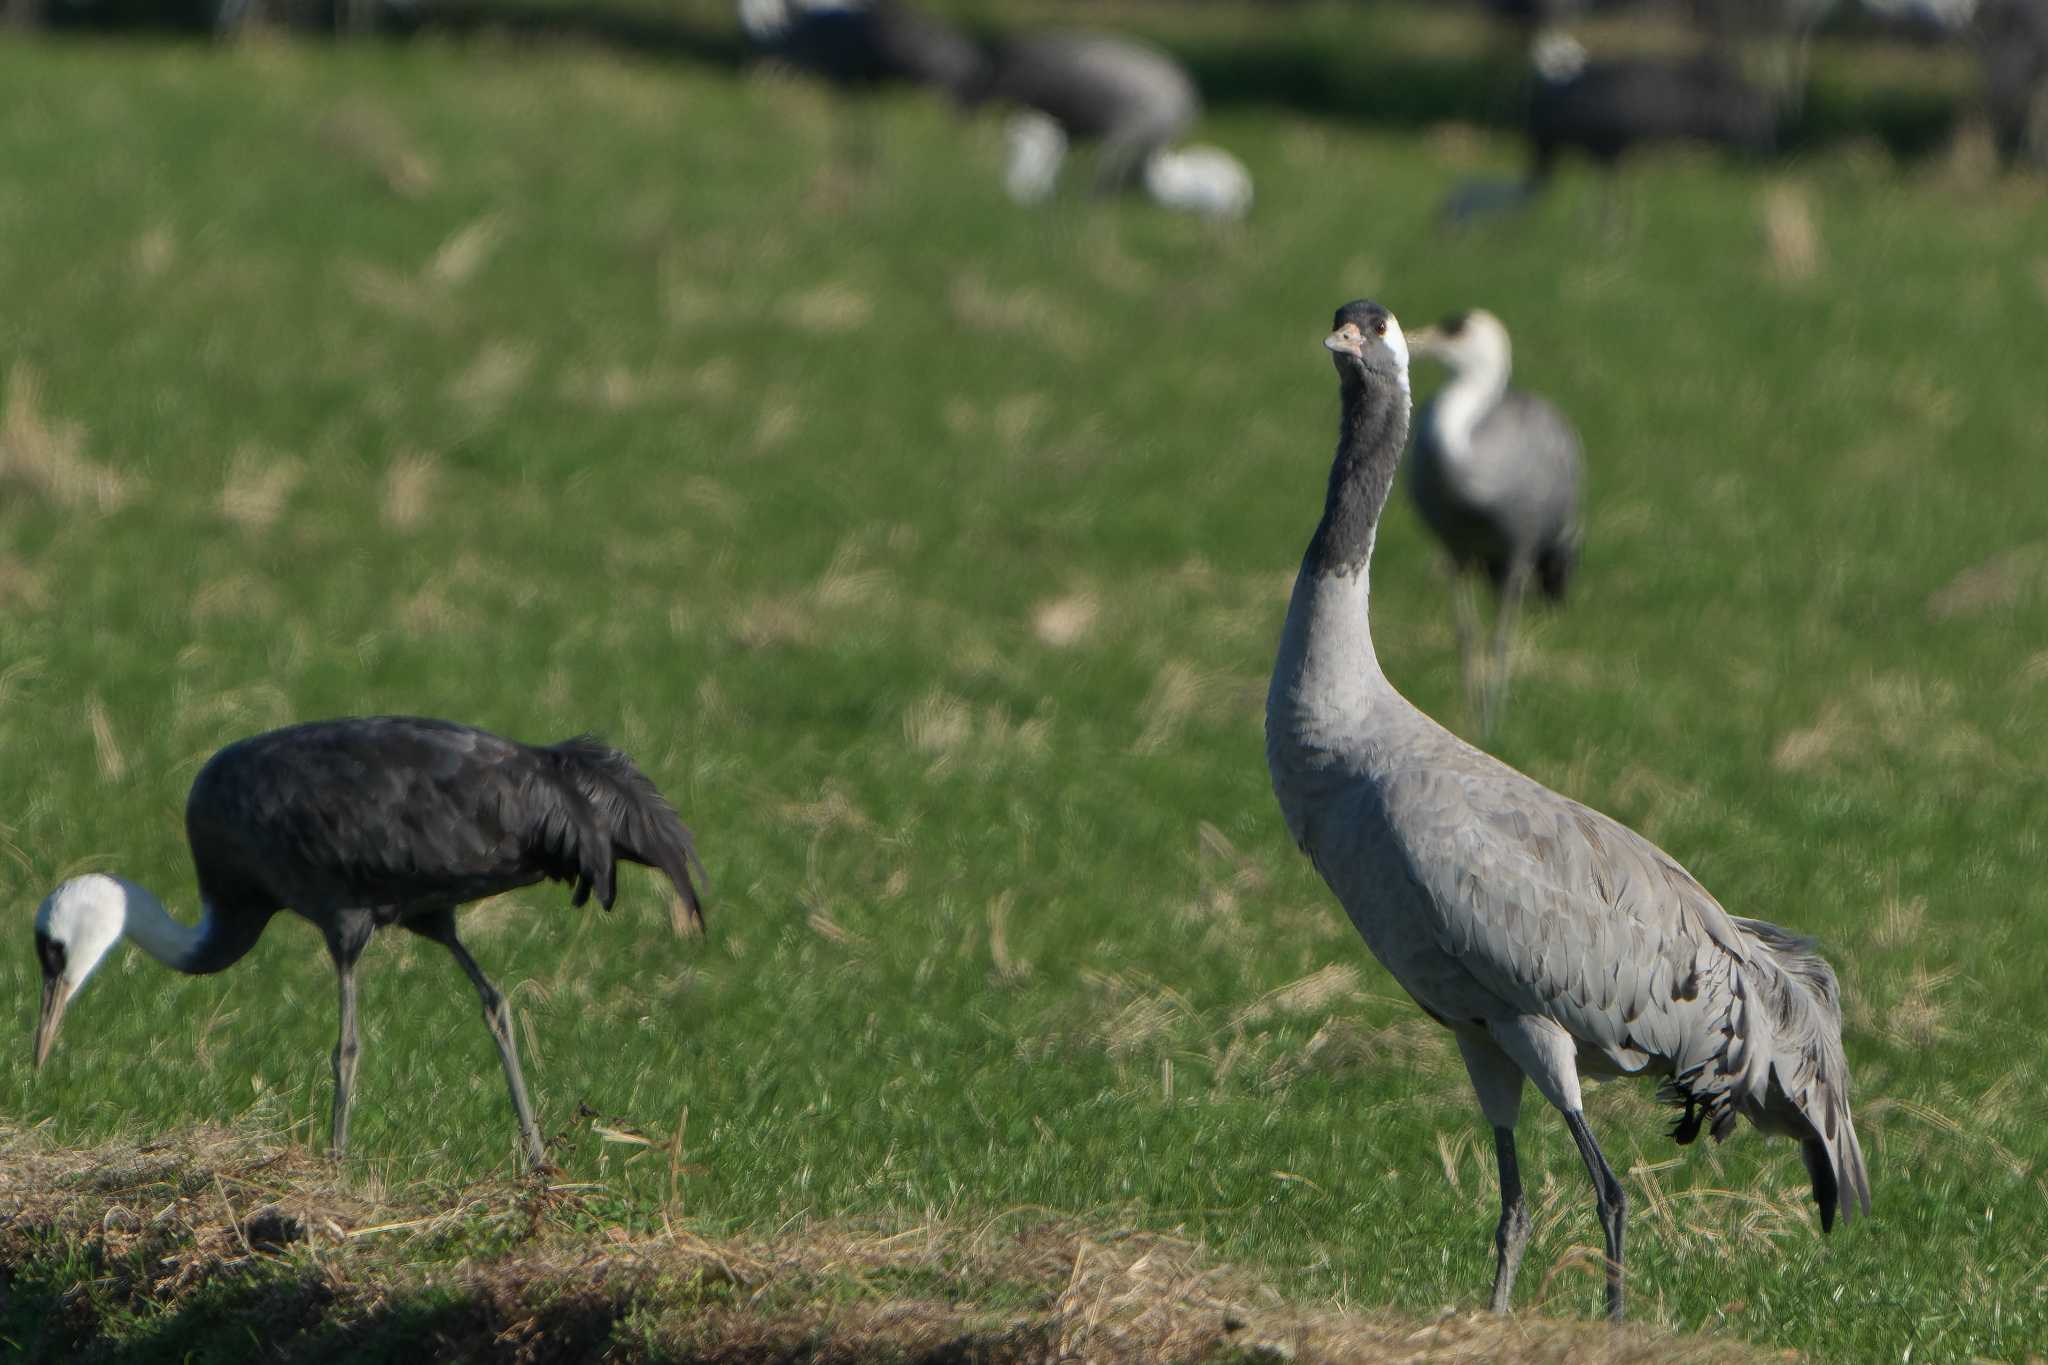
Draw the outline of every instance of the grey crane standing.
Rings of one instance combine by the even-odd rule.
[[[1408,339],[1412,356],[1438,359],[1451,370],[1451,379],[1419,412],[1409,486],[1417,509],[1450,560],[1458,642],[1467,703],[1487,735],[1504,710],[1509,684],[1509,647],[1515,614],[1532,582],[1549,600],[1561,601],[1576,563],[1581,541],[1582,454],[1579,436],[1564,415],[1544,399],[1508,388],[1513,357],[1507,329],[1492,313],[1477,309],[1418,330]],[[1477,646],[1477,616],[1471,578],[1483,571],[1498,595],[1490,673]]]
[[[1396,319],[1379,305],[1361,300],[1339,310],[1327,341],[1339,374],[1343,416],[1322,517],[1299,568],[1267,700],[1267,755],[1274,789],[1289,829],[1342,904],[1374,955],[1429,1015],[1452,1030],[1496,1144],[1501,1201],[1492,1309],[1505,1312],[1530,1228],[1513,1139],[1525,1077],[1563,1114],[1594,1184],[1606,1245],[1608,1314],[1623,1316],[1624,1193],[1582,1114],[1581,1075],[1644,1074],[1665,1077],[1664,1097],[1684,1107],[1673,1137],[1727,1136],[1738,1117],[1799,1140],[1824,1230],[1869,1208],[1868,1178],[1852,1121],[1835,974],[1809,942],[1771,924],[1732,916],[1667,854],[1623,825],[1551,790],[1456,738],[1402,698],[1380,671],[1368,623],[1369,559],[1409,423],[1408,348]]]
[[[1127,189],[1139,179],[1150,159],[1180,138],[1195,122],[1202,106],[1195,84],[1184,68],[1167,54],[1132,39],[1100,32],[1056,30],[1021,36],[997,46],[980,82],[957,92],[968,105],[994,101],[1022,106],[1051,118],[1068,141],[1099,141],[1095,172],[1095,189],[1103,194]]]
[[[532,1165],[546,1160],[518,1063],[509,1005],[457,937],[454,912],[463,903],[548,879],[574,884],[573,904],[613,904],[618,859],[655,867],[671,880],[692,926],[702,929],[702,907],[691,873],[702,876],[690,833],[648,778],[622,753],[586,737],[537,748],[454,722],[388,715],[299,724],[241,740],[217,752],[194,778],[185,821],[203,910],[197,926],[181,924],[144,887],[95,873],[68,880],[43,901],[35,920],[44,991],[33,1050],[38,1070],[49,1054],[67,1005],[113,944],[125,935],[166,966],[193,975],[222,971],[249,952],[274,914],[289,908],[321,929],[339,976],[340,1034],[334,1054],[333,1156],[344,1156],[358,1047],[354,972],[375,929],[397,925],[447,947],[478,990]]]

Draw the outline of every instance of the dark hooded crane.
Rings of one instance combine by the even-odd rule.
[[[1581,547],[1582,445],[1571,423],[1550,402],[1509,388],[1513,352],[1506,328],[1493,314],[1476,309],[1419,330],[1408,339],[1412,356],[1438,359],[1450,369],[1451,379],[1419,412],[1409,486],[1418,512],[1450,559],[1458,643],[1468,708],[1478,717],[1482,735],[1491,733],[1504,710],[1509,680],[1509,647],[1516,610],[1532,584],[1549,600],[1562,601]],[[1498,597],[1490,667],[1477,646],[1478,625],[1471,578],[1483,573]]]
[[[1547,188],[1561,159],[1568,153],[1582,153],[1609,171],[1635,149],[1670,143],[1704,143],[1755,154],[1767,153],[1775,146],[1779,108],[1770,93],[1746,80],[1731,62],[1707,52],[1687,57],[1631,56],[1591,59],[1582,44],[1561,34],[1549,32],[1532,43],[1533,80],[1523,118],[1530,158],[1527,176],[1521,183],[1471,182],[1454,191],[1443,211],[1450,220],[1469,220],[1487,212],[1521,207]]]
[[[1984,98],[1998,147],[2009,163],[2024,163],[2048,170],[2048,0],[1985,0],[1976,11],[1972,31],[1982,73]]]
[[[1806,940],[1765,922],[1732,916],[1669,856],[1629,828],[1551,790],[1460,740],[1400,697],[1378,666],[1368,619],[1370,554],[1409,426],[1408,345],[1395,318],[1378,304],[1360,301],[1341,308],[1326,342],[1337,367],[1343,415],[1323,511],[1296,577],[1267,701],[1267,758],[1285,822],[1381,963],[1428,1014],[1453,1032],[1496,1144],[1501,1202],[1492,1308],[1505,1312],[1531,1225],[1513,1139],[1525,1077],[1562,1113],[1592,1179],[1606,1243],[1608,1313],[1623,1316],[1624,1192],[1582,1114],[1581,1076],[1657,1075],[1683,1113],[1673,1132],[1679,1142],[1731,1133],[1737,1118],[1799,1141],[1824,1230],[1869,1208],[1868,1180],[1850,1111],[1836,975]]]
[[[572,904],[612,906],[619,860],[655,867],[671,881],[692,926],[702,930],[702,906],[691,872],[702,876],[690,834],[649,779],[624,754],[585,737],[536,748],[450,721],[378,716],[306,723],[244,739],[219,750],[198,773],[188,797],[185,824],[202,906],[197,927],[174,920],[152,893],[124,879],[94,873],[67,881],[43,900],[35,922],[44,993],[33,1048],[38,1069],[47,1058],[67,1006],[112,945],[124,935],[166,966],[193,976],[221,971],[247,955],[274,914],[289,908],[321,929],[338,973],[340,1009],[331,1146],[336,1159],[346,1153],[351,1092],[359,1054],[355,983],[356,962],[376,929],[396,925],[445,946],[475,986],[501,1059],[529,1161],[538,1168],[546,1159],[516,1056],[510,1006],[457,937],[454,912],[463,903],[550,879],[573,885]]]

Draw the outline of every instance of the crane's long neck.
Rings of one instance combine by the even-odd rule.
[[[156,960],[177,971],[190,975],[211,974],[232,965],[252,949],[268,916],[247,919],[222,915],[203,901],[200,923],[189,926],[172,917],[154,894],[140,885],[120,879],[125,898],[124,935]]]
[[[1507,358],[1489,352],[1455,373],[1431,401],[1429,419],[1441,448],[1450,460],[1462,460],[1471,450],[1474,433],[1479,423],[1500,404],[1508,389],[1511,368]]]
[[[1292,595],[1268,699],[1269,762],[1293,763],[1286,755],[1332,753],[1369,731],[1382,703],[1395,695],[1379,666],[1368,622],[1369,568],[1378,522],[1388,496],[1407,431],[1410,401],[1407,387],[1345,376],[1340,440],[1331,471],[1324,513],[1301,564]]]
[[[1373,383],[1347,372],[1342,385],[1342,411],[1339,442],[1330,473],[1324,512],[1303,562],[1303,574],[1357,576],[1362,590],[1381,515],[1385,506],[1408,429],[1410,401],[1404,374],[1398,387]]]

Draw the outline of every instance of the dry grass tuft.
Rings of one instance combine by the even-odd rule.
[[[219,499],[220,514],[244,531],[254,533],[266,531],[278,521],[291,494],[304,475],[300,462],[291,457],[271,458],[251,446],[236,451]]]
[[[445,286],[458,286],[467,282],[487,263],[502,237],[502,228],[495,216],[487,215],[470,223],[449,236],[439,247],[427,265],[426,272],[431,279]]]
[[[1895,755],[1910,754],[1923,763],[1929,762],[1973,773],[2001,769],[2011,760],[1992,740],[1962,715],[1961,699],[1953,682],[1900,673],[1871,676],[1824,704],[1812,725],[1781,735],[1772,759],[1780,771],[1831,773],[1891,761]]]
[[[840,332],[856,330],[866,325],[873,314],[873,302],[869,295],[846,283],[835,283],[786,297],[779,310],[783,320],[802,330]]]
[[[1263,1022],[1278,1014],[1296,1015],[1322,1013],[1336,1005],[1351,1003],[1363,998],[1357,967],[1343,963],[1332,963],[1271,991],[1239,1012],[1234,1022],[1241,1026]]]
[[[1764,233],[1770,269],[1774,277],[1784,283],[1803,283],[1813,278],[1823,266],[1823,250],[1811,196],[1804,186],[1789,182],[1779,182],[1769,186],[1763,194],[1762,211]]]
[[[49,598],[43,575],[26,563],[10,554],[0,551],[0,607],[16,605],[32,610],[38,610],[47,605]]]
[[[176,262],[178,251],[176,238],[167,227],[156,225],[145,231],[137,238],[130,251],[131,265],[138,277],[145,280],[153,280],[163,275]]]
[[[535,356],[531,346],[494,341],[485,345],[448,387],[448,396],[467,406],[488,410],[497,408],[525,385],[535,363]]]
[[[131,493],[128,479],[109,467],[94,463],[82,454],[85,430],[81,423],[47,419],[41,409],[41,380],[34,368],[18,363],[9,374],[4,411],[0,411],[0,490],[12,485],[67,508],[89,506],[101,513],[112,513],[126,503]]]
[[[907,1227],[798,1223],[771,1237],[707,1238],[673,1222],[650,1234],[609,1223],[603,1186],[503,1180],[454,1189],[386,1191],[375,1178],[351,1178],[308,1150],[260,1134],[205,1128],[81,1151],[55,1147],[34,1130],[0,1128],[0,1268],[54,1258],[101,1267],[93,1292],[51,1324],[78,1353],[108,1344],[94,1311],[173,1317],[202,1290],[245,1283],[251,1319],[295,1324],[306,1346],[358,1339],[432,1301],[436,1353],[482,1359],[735,1360],[796,1359],[852,1365],[909,1359],[981,1361],[996,1365],[1071,1359],[1125,1365],[1216,1360],[1292,1360],[1302,1365],[1383,1364],[1445,1359],[1621,1365],[1761,1359],[1752,1349],[1600,1322],[1466,1314],[1428,1320],[1291,1303],[1249,1271],[1216,1262],[1200,1244],[1156,1232],[1024,1213]],[[609,1129],[602,1134],[684,1169],[681,1124],[670,1138]],[[892,1294],[891,1286],[937,1282],[944,1294]]]
[[[381,514],[384,523],[395,530],[414,531],[424,523],[433,502],[433,495],[440,476],[440,463],[433,454],[407,451],[396,456],[387,469],[383,483]]]
[[[1040,343],[1066,358],[1080,358],[1091,346],[1091,330],[1075,312],[1036,289],[1027,287],[1005,292],[993,286],[978,272],[966,272],[954,279],[947,299],[955,322],[965,330],[1021,336]]]
[[[2048,582],[2048,544],[2033,543],[2005,551],[1961,572],[1927,598],[1926,608],[1930,618],[1937,621],[1976,615],[1988,610],[2017,604],[2023,596]]]
[[[1038,639],[1047,645],[1058,648],[1068,648],[1080,643],[1093,630],[1100,613],[1099,600],[1093,591],[1084,590],[1040,603],[1033,611],[1033,629]]]
[[[86,720],[94,741],[97,766],[102,780],[107,783],[117,783],[125,777],[129,764],[114,733],[111,718],[98,693],[94,691],[88,694],[85,704]]]
[[[366,100],[354,100],[335,109],[319,122],[319,139],[334,155],[362,166],[390,192],[402,198],[419,199],[431,192],[439,178],[433,164],[417,147],[401,122],[388,110]]]

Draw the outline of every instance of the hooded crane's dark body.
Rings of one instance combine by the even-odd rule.
[[[1526,572],[1547,599],[1562,602],[1576,565],[1582,540],[1579,511],[1582,459],[1580,441],[1568,420],[1546,399],[1511,389],[1474,425],[1469,458],[1491,470],[1505,470],[1510,477],[1487,482],[1485,495],[1477,495],[1453,473],[1454,460],[1445,449],[1427,406],[1418,422],[1411,492],[1421,517],[1459,570],[1482,570],[1497,593],[1505,592],[1513,575]]]
[[[1532,155],[1531,187],[1545,183],[1561,153],[1575,149],[1610,167],[1635,146],[1663,142],[1703,142],[1754,153],[1769,152],[1776,141],[1776,108],[1768,93],[1748,82],[1728,64],[1708,54],[1689,58],[1634,57],[1596,60],[1561,78],[1539,77],[1531,91],[1526,120]]]
[[[532,1163],[545,1159],[514,1051],[508,1006],[455,935],[454,910],[466,902],[550,879],[571,884],[576,906],[591,898],[610,908],[619,859],[656,867],[672,882],[694,926],[703,924],[692,836],[649,779],[623,754],[585,737],[537,748],[454,722],[407,717],[367,717],[295,725],[228,745],[196,777],[186,807],[188,838],[207,915],[207,933],[184,971],[218,972],[248,952],[273,914],[289,908],[321,928],[341,978],[342,1036],[336,1050],[335,1153],[345,1152],[356,1043],[353,970],[376,928],[397,924],[449,947],[480,993]]]
[[[613,903],[618,858],[658,868],[672,880],[693,921],[701,922],[701,906],[690,875],[694,854],[688,833],[651,783],[624,754],[585,738],[536,748],[449,721],[378,716],[308,723],[229,744],[196,777],[187,804],[187,830],[202,895],[221,917],[264,918],[277,910],[291,908],[324,926],[338,917],[361,914],[377,928],[548,879],[574,884],[577,906],[593,895],[607,909]]]
[[[1982,75],[1985,101],[2000,151],[2010,163],[2026,162],[2048,169],[2048,0],[1985,0],[1974,17],[1974,34]]]

